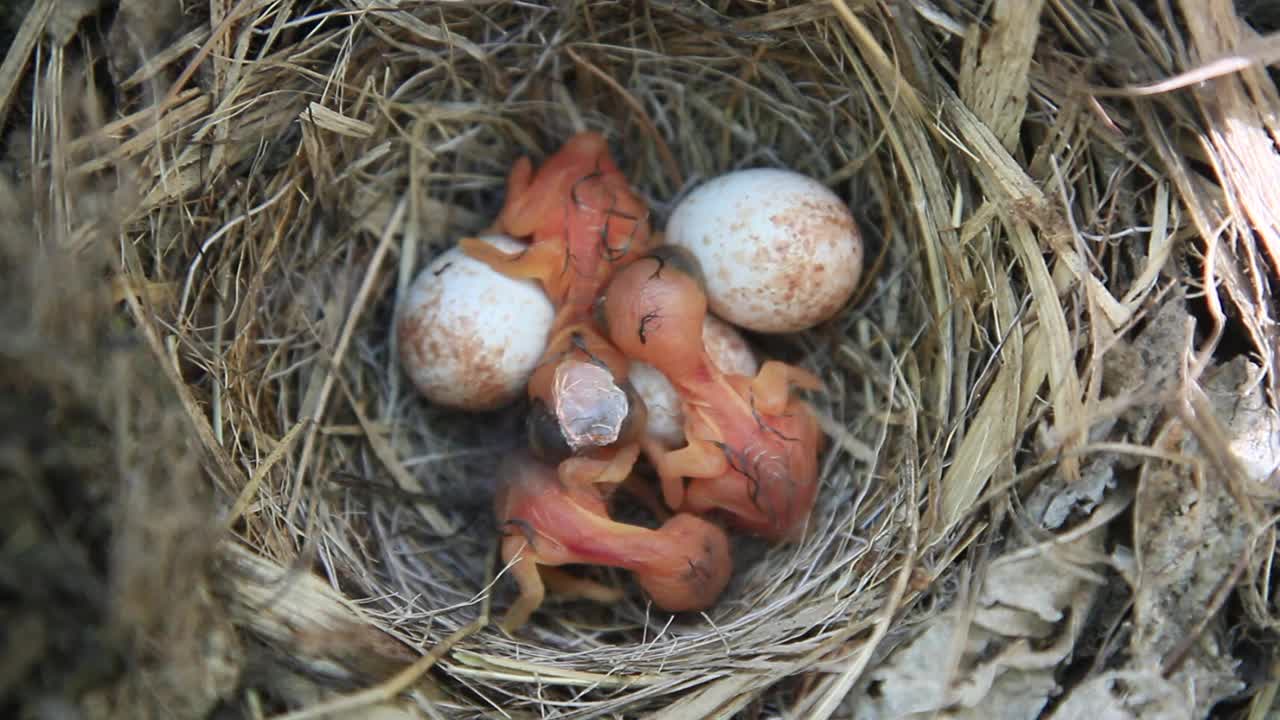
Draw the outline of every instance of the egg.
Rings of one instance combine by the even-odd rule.
[[[720,371],[728,374],[754,376],[759,370],[760,364],[754,351],[738,329],[709,313],[704,320],[702,335],[704,346],[714,364]]]
[[[813,178],[789,170],[760,168],[730,172],[712,179],[691,191],[673,210],[666,228],[666,242],[689,249],[698,259],[706,278],[709,307],[715,313],[736,326],[766,334],[805,330],[833,317],[851,298],[861,273],[863,250],[861,236],[848,206],[833,192]]]
[[[472,411],[492,410],[509,404],[524,394],[526,383],[545,351],[554,316],[554,308],[537,282],[506,277],[455,247],[441,254],[416,276],[404,299],[396,325],[400,360],[405,372],[419,392],[431,402],[444,406]],[[486,235],[480,239],[506,252],[515,252],[527,246],[505,235]]]
[[[678,394],[666,376],[649,364],[637,361],[630,364],[629,381],[645,403],[647,410],[646,433],[673,448],[684,442],[683,425],[684,421]],[[729,374],[754,376],[759,370],[758,358],[738,329],[709,314],[704,321],[702,339],[709,356],[718,369]]]
[[[647,363],[636,361],[631,363],[628,378],[636,392],[643,400],[647,409],[646,434],[669,446],[676,447],[683,441],[683,415],[681,410],[679,397],[674,387],[660,371]]]

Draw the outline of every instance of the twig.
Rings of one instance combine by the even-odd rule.
[[[248,15],[251,9],[249,6],[252,0],[241,0],[233,11],[224,16],[210,34],[209,38],[184,69],[159,105],[165,106],[171,103],[182,90],[199,67],[211,54],[221,35],[226,32],[232,23]]]
[[[189,266],[181,297],[177,318],[185,317],[190,294],[196,272],[208,252],[213,245],[233,229],[243,222],[270,208],[295,186],[293,181],[284,184],[278,192],[267,200],[228,222],[202,243],[200,249]]]
[[[284,457],[291,448],[299,433],[307,425],[303,422],[297,422],[283,437],[254,471],[248,483],[243,487],[225,521],[227,527],[233,526],[247,508],[257,494],[259,488],[269,472],[280,459]]]

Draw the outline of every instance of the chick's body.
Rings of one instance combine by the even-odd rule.
[[[792,539],[802,530],[817,495],[817,454],[822,438],[811,409],[802,401],[790,396],[788,382],[817,388],[818,380],[804,371],[776,362],[765,363],[756,378],[720,372],[698,339],[707,315],[707,302],[696,260],[677,248],[665,248],[653,256],[634,263],[618,273],[607,290],[603,308],[610,338],[627,357],[653,365],[669,379],[680,397],[686,445],[678,448],[666,447],[660,438],[645,438],[645,451],[657,468],[666,501],[674,510],[701,513],[723,511],[738,528],[775,540]]]
[[[610,520],[603,496],[589,487],[570,486],[560,481],[556,469],[522,454],[505,461],[502,471],[503,482],[496,498],[496,515],[504,530],[502,552],[504,563],[516,562],[515,573],[522,595],[508,615],[508,627],[518,626],[542,603],[544,574],[537,567],[584,564],[614,567],[631,571],[658,607],[674,612],[705,609],[714,603],[727,584],[733,568],[727,535],[718,526],[690,514],[676,514],[656,530]]]
[[[539,265],[537,272],[558,311],[557,329],[588,317],[591,306],[615,267],[637,258],[653,246],[654,238],[649,225],[647,204],[635,193],[609,153],[606,140],[597,132],[582,132],[573,136],[535,172],[530,160],[523,158],[515,164],[509,177],[507,201],[499,217],[496,229],[518,238],[530,237],[532,252],[525,262]]]

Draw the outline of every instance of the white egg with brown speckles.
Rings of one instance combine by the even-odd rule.
[[[509,404],[521,396],[546,347],[554,315],[553,305],[536,282],[506,277],[455,247],[438,256],[418,274],[406,294],[396,324],[398,347],[402,366],[418,391],[432,403],[472,411],[492,410]],[[481,239],[502,250],[513,253],[527,246],[505,235],[487,235]]]
[[[717,177],[692,190],[675,208],[666,227],[666,242],[689,249],[698,259],[706,279],[709,308],[718,315],[738,327],[765,333],[793,332],[808,329],[835,316],[851,297],[859,280],[863,261],[863,243],[850,209],[836,194],[813,178],[789,170],[762,168],[731,172]]]

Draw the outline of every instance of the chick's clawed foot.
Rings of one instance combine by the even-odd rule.
[[[517,536],[508,536],[502,541],[501,557],[509,562],[515,560],[510,570],[517,583],[519,595],[508,610],[501,624],[502,630],[510,634],[522,627],[545,599],[546,589],[532,547],[525,538]]]
[[[818,376],[802,368],[778,361],[771,360],[764,363],[749,385],[750,396],[757,412],[767,415],[780,415],[784,413],[791,399],[791,388],[796,387],[802,389],[816,391],[825,391],[825,385]]]

